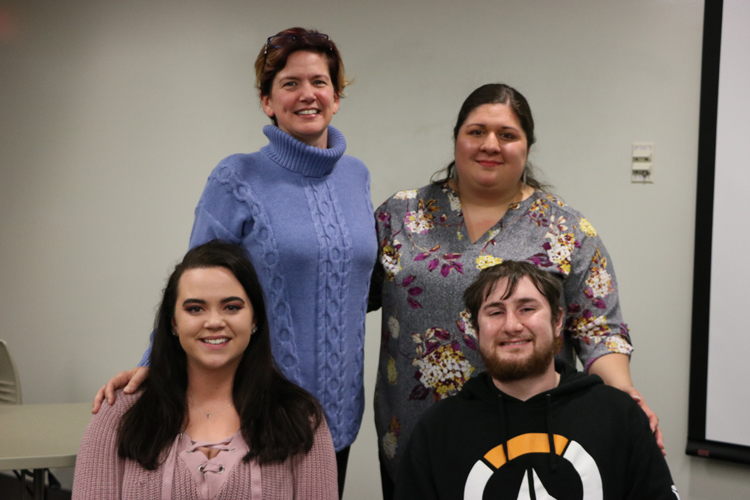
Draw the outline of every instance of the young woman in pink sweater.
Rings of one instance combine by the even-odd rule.
[[[73,491],[73,499],[141,499],[145,498],[211,500],[246,498],[251,499],[337,499],[337,471],[332,440],[318,403],[310,394],[285,379],[273,361],[264,298],[255,270],[240,247],[213,241],[190,250],[169,278],[157,316],[150,365],[150,377],[134,395],[119,394],[114,405],[104,405],[88,426],[78,455]]]

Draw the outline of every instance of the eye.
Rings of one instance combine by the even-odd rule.
[[[294,88],[295,85],[296,87],[296,82],[292,81],[287,81],[281,84],[282,88]]]
[[[483,135],[483,131],[479,129],[474,129],[467,132],[469,136],[475,136],[477,137]]]
[[[317,79],[313,81],[313,84],[317,86],[325,86],[329,83],[326,81],[321,79]]]
[[[202,310],[202,308],[200,306],[196,305],[191,305],[187,307],[184,310],[191,314],[195,314],[201,312]]]
[[[228,304],[225,308],[227,311],[232,312],[237,312],[243,309],[245,305],[234,303],[232,304]]]

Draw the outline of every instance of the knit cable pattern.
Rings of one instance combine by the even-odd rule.
[[[342,408],[352,407],[353,401],[343,401],[344,395],[345,373],[344,366],[346,354],[346,329],[344,313],[348,308],[347,303],[349,274],[351,255],[351,240],[334,191],[328,182],[311,182],[304,187],[319,245],[317,330],[325,333],[317,341],[318,382],[320,403],[326,408],[328,417],[334,427],[346,428]],[[346,441],[342,435],[337,435],[334,444],[337,448],[342,447]]]
[[[220,162],[209,178],[197,209],[190,247],[218,238],[241,244],[246,248],[255,264],[266,296],[273,352],[277,363],[288,378],[309,391],[320,401],[329,421],[337,449],[342,449],[353,442],[360,426],[364,404],[362,385],[364,320],[369,281],[377,252],[367,169],[359,160],[345,155],[346,141],[337,129],[328,127],[328,149],[310,147],[273,126],[263,128],[270,142],[256,153],[231,155]]]
[[[217,179],[235,198],[239,204],[247,204],[255,225],[254,237],[256,243],[261,247],[262,257],[253,261],[258,272],[265,274],[265,282],[271,285],[264,290],[269,311],[276,319],[277,335],[274,335],[274,357],[287,377],[298,385],[302,382],[299,367],[299,359],[296,346],[290,305],[284,293],[287,286],[285,277],[279,268],[280,259],[273,228],[267,215],[262,208],[250,184],[243,180],[235,169],[225,165],[218,173]]]

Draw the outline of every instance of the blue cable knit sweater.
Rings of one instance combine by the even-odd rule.
[[[190,249],[216,238],[243,245],[250,254],[266,296],[274,357],[286,376],[313,394],[323,406],[332,435],[335,449],[339,451],[353,443],[360,427],[364,406],[363,373],[365,315],[370,278],[377,254],[377,243],[369,187],[369,173],[362,162],[345,154],[346,142],[342,134],[333,127],[328,127],[328,149],[315,148],[298,141],[273,125],[262,129],[271,143],[254,154],[236,154],[222,160],[210,175],[195,212],[195,220],[190,240]]]

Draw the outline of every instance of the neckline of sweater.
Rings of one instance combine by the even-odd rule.
[[[336,164],[344,154],[346,147],[344,135],[332,126],[328,125],[328,148],[324,149],[311,146],[300,141],[273,125],[268,125],[263,128],[264,134],[269,138],[269,144],[260,149],[269,158],[283,167],[293,172],[309,177],[322,177],[330,174]]]

